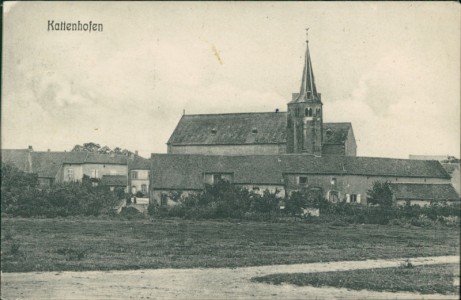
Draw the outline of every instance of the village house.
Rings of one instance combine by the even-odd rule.
[[[419,201],[449,201],[460,200],[450,183],[450,177],[438,161],[420,161],[404,159],[340,156],[332,156],[318,157],[300,154],[224,156],[211,155],[171,154],[152,154],[151,181],[151,201],[165,205],[175,205],[171,192],[180,192],[185,195],[203,190],[205,184],[213,184],[220,180],[224,180],[253,191],[262,192],[266,189],[273,193],[277,191],[279,197],[287,197],[291,192],[303,189],[319,191],[326,199],[332,202],[337,202],[341,201],[355,203],[367,204],[367,192],[375,181],[386,181],[390,183],[400,205],[409,200],[419,204]],[[423,193],[428,196],[422,197]]]
[[[131,190],[131,194],[134,195],[141,193],[144,197],[148,197],[149,193],[149,178],[151,166],[151,163],[149,159],[146,159],[137,155],[136,154],[133,158],[128,160],[129,178],[128,185]]]

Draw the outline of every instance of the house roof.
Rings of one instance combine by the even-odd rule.
[[[65,152],[66,154],[63,163],[68,164],[114,164],[127,165],[127,156],[118,154],[105,154],[86,152]]]
[[[460,167],[460,164],[458,163],[441,163],[444,168],[447,172],[447,173],[451,175],[457,170],[459,171]]]
[[[139,156],[135,156],[134,159],[129,159],[128,161],[129,169],[132,170],[150,170],[151,168],[151,160]]]
[[[434,200],[438,201],[443,200],[460,200],[460,198],[456,192],[451,184],[420,184],[398,183],[391,183],[390,187],[393,194],[397,200]]]
[[[282,144],[286,143],[286,133],[287,112],[266,112],[264,113],[241,113],[219,114],[183,115],[168,142],[169,145],[231,145],[254,144]],[[324,144],[343,144],[347,139],[348,131],[352,129],[351,123],[324,123],[323,128]]]
[[[283,175],[288,173],[303,174],[361,175],[369,176],[409,177],[442,178],[448,179],[449,176],[438,161],[422,161],[399,159],[362,157],[334,156],[317,157],[299,154],[271,155],[227,156],[199,155],[167,154],[152,154],[152,184],[154,188],[187,189],[199,189],[203,186],[202,173],[212,173],[217,172],[234,174],[234,183],[283,185]]]
[[[38,177],[43,177],[54,178],[57,174],[59,170],[62,166],[62,164],[66,155],[66,152],[32,152],[31,154],[32,160],[33,172],[38,174]]]
[[[101,183],[104,185],[111,186],[126,186],[127,184],[127,176],[125,175],[103,175],[101,179]]]
[[[6,163],[11,164],[18,168],[20,170],[26,172],[31,171],[30,168],[28,160],[29,150],[27,149],[2,149],[1,152],[1,159],[3,163]]]

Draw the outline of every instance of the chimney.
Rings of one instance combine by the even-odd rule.
[[[33,151],[33,147],[30,145],[29,144],[28,149],[29,151]]]

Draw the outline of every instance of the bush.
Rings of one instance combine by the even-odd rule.
[[[2,163],[1,175],[2,179],[1,192],[1,205],[2,213],[14,216],[30,217],[35,216],[58,217],[64,217],[76,215],[93,216],[97,216],[101,214],[109,214],[118,202],[119,200],[118,196],[109,190],[109,188],[101,185],[93,186],[91,181],[87,176],[80,182],[61,183],[54,185],[50,188],[46,189],[39,189],[36,175],[24,173],[16,168]]]

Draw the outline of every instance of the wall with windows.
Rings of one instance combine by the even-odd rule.
[[[83,169],[81,164],[64,164],[62,169],[61,178],[63,182],[65,182],[80,181],[83,177]]]
[[[339,201],[354,202],[359,202],[366,205],[366,195],[368,190],[372,188],[373,181],[384,181],[404,183],[428,183],[437,184],[450,183],[450,179],[432,178],[400,177],[390,176],[340,175],[293,174],[292,174],[285,174],[284,177],[286,184],[287,193],[304,188],[308,189],[312,188],[317,189],[321,189],[324,197],[333,202]]]
[[[131,170],[129,175],[130,177],[130,191],[132,194],[136,194],[137,192],[141,192],[146,196],[148,196],[149,192],[149,171],[147,170]]]
[[[263,195],[264,191],[267,190],[271,193],[276,193],[274,192],[278,191],[277,196],[281,198],[285,197],[285,189],[283,185],[275,185],[247,184],[237,184],[240,186],[250,191],[253,191],[261,195]]]
[[[125,165],[107,164],[84,164],[83,167],[83,174],[90,176],[92,178],[100,178],[104,175],[126,175],[127,173],[127,166]]]

